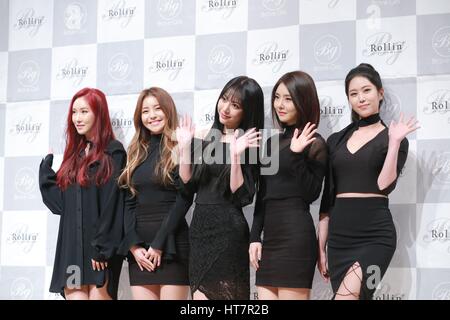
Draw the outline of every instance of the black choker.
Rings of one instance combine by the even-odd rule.
[[[366,118],[361,118],[358,122],[358,127],[363,127],[371,125],[376,123],[380,121],[381,120],[380,117],[379,113],[375,114],[374,114]]]

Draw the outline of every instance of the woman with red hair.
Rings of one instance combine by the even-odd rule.
[[[126,153],[121,143],[114,138],[106,98],[103,92],[97,89],[85,88],[76,93],[72,99],[67,119],[66,144],[62,164],[56,174],[52,169],[53,154],[48,154],[40,164],[39,181],[43,201],[53,213],[61,216],[50,292],[60,293],[67,299],[116,299],[122,258],[114,255],[122,237],[124,195],[118,188],[117,179],[125,163]]]

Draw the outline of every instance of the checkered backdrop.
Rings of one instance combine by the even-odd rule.
[[[133,133],[132,117],[138,92],[146,87],[159,86],[168,90],[174,97],[180,114],[191,114],[198,127],[210,126],[214,113],[214,104],[223,85],[234,76],[247,75],[256,79],[264,89],[266,97],[266,127],[271,128],[269,96],[273,84],[285,72],[301,69],[311,74],[316,81],[321,103],[321,121],[319,130],[325,137],[349,124],[350,113],[344,90],[343,78],[350,69],[361,62],[371,63],[382,74],[386,91],[386,104],[381,113],[386,122],[404,112],[418,117],[422,128],[410,137],[410,151],[405,169],[391,198],[391,208],[398,235],[397,251],[375,297],[379,299],[450,299],[450,1],[443,0],[193,0],[0,0],[0,299],[59,299],[48,291],[56,244],[59,218],[49,212],[42,202],[38,187],[38,164],[51,146],[56,154],[55,169],[60,165],[64,144],[63,135],[69,100],[78,89],[88,86],[100,88],[107,94],[113,126],[117,137],[127,146]],[[312,294],[312,299],[330,299],[332,290],[316,274]],[[119,296],[123,299],[129,298],[128,271],[124,265]],[[318,219],[318,201],[311,210],[316,223]],[[250,224],[253,206],[244,209]],[[252,269],[252,298],[256,298],[254,285],[254,274]]]

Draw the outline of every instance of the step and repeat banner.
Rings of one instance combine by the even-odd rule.
[[[0,299],[60,299],[57,295],[48,292],[56,244],[59,217],[51,214],[41,201],[38,185],[38,165],[50,147],[55,151],[55,170],[59,167],[63,152],[65,123],[71,96],[82,87],[97,87],[107,94],[113,127],[119,140],[127,146],[134,132],[132,119],[137,97],[142,88],[160,85],[172,94],[180,114],[190,114],[199,128],[208,127],[213,121],[215,103],[224,84],[234,76],[247,75],[256,79],[264,89],[266,101],[266,128],[272,128],[269,102],[271,89],[280,76],[289,71],[301,69],[311,74],[316,82],[321,102],[321,119],[319,131],[325,138],[350,123],[350,111],[344,90],[344,77],[349,70],[361,62],[368,62],[379,70],[387,93],[381,117],[388,123],[402,112],[418,117],[422,128],[410,137],[410,153],[396,189],[389,200],[398,236],[397,251],[374,298],[389,300],[418,299],[450,299],[450,0],[127,0],[0,0]],[[312,294],[312,299],[331,299],[331,288],[316,274]],[[124,262],[119,296],[122,300],[130,297],[127,266]],[[314,219],[318,221],[318,201],[310,208]],[[252,221],[253,205],[244,209],[250,225]],[[252,269],[252,299],[257,299]],[[192,209],[187,217],[190,222]]]

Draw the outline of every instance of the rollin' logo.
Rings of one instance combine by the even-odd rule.
[[[169,21],[175,19],[179,16],[182,11],[182,7],[183,5],[181,0],[158,0],[158,12],[161,19]]]
[[[32,249],[36,243],[40,234],[36,232],[30,232],[28,224],[22,224],[14,226],[13,230],[8,236],[6,240],[9,245],[14,245],[15,247],[19,247],[24,254],[28,254]]]
[[[431,93],[427,98],[426,103],[423,109],[424,114],[432,114],[434,113],[445,114],[450,111],[450,90],[446,89],[440,89]]]
[[[394,64],[398,59],[401,53],[407,48],[406,41],[394,41],[391,33],[387,32],[380,32],[372,35],[367,38],[366,43],[367,48],[363,51],[363,55],[369,57],[375,55],[382,56],[386,56],[386,64],[390,65]]]
[[[35,141],[36,138],[40,132],[42,126],[42,122],[38,122],[34,121],[31,115],[28,115],[23,118],[17,121],[17,123],[11,128],[9,132],[11,136],[25,136],[26,138],[26,142],[31,144],[31,143]]]
[[[103,20],[108,21],[112,21],[114,20],[119,22],[120,27],[125,28],[129,25],[131,21],[136,15],[136,6],[127,6],[127,0],[118,0],[113,2],[112,6],[108,9],[106,11],[103,15]]]
[[[112,115],[111,119],[111,123],[115,134],[118,139],[123,141],[126,137],[133,126],[133,119],[127,117],[124,111],[125,110],[119,110]]]
[[[285,7],[286,3],[286,0],[263,0],[262,3],[263,6],[266,10],[271,11],[276,11],[280,10]]]
[[[322,119],[324,118],[328,120],[327,127],[329,129],[333,129],[338,126],[340,121],[347,113],[348,108],[344,106],[338,106],[333,105],[333,98],[327,95],[323,95],[319,97],[320,109],[320,114]]]
[[[204,0],[201,9],[204,12],[208,12],[212,11],[223,12],[222,17],[224,19],[228,19],[232,14],[237,7],[238,5],[238,1],[242,1],[240,0]]]
[[[444,58],[449,58],[450,56],[450,26],[446,26],[438,29],[434,34],[432,38],[432,47],[435,52],[440,56]]]
[[[169,75],[168,79],[173,82],[178,76],[181,71],[184,67],[186,59],[182,58],[175,57],[174,51],[170,50],[164,50],[154,54],[151,65],[148,70],[152,73],[163,72],[167,72]]]
[[[398,95],[396,95],[393,91],[389,90],[386,89],[385,92],[383,100],[384,102],[381,108],[380,109],[380,115],[384,122],[388,125],[390,124],[392,120],[397,120],[399,119],[402,108],[401,100]]]
[[[218,74],[223,74],[229,71],[233,64],[234,60],[234,54],[231,48],[225,45],[216,45],[211,51],[208,57],[208,66],[211,71]]]
[[[37,62],[36,62],[32,60],[29,60],[22,62],[18,69],[17,79],[20,85],[25,88],[36,88],[40,78],[40,68]]]
[[[253,60],[252,63],[256,65],[263,65],[261,64],[273,65],[272,72],[277,73],[282,67],[289,57],[289,50],[285,49],[279,49],[279,45],[274,40],[269,42],[263,43],[260,47],[256,49],[256,56]]]
[[[64,23],[66,31],[75,33],[81,30],[85,24],[87,20],[87,10],[84,5],[77,2],[74,2],[69,4],[66,8],[64,12]]]
[[[27,300],[31,299],[33,295],[34,287],[30,279],[23,277],[22,277],[15,279],[12,283],[10,289],[10,296],[12,300]]]
[[[450,218],[438,218],[428,223],[426,230],[426,235],[424,235],[423,240],[428,243],[433,242],[450,242]]]
[[[14,180],[14,184],[16,193],[15,197],[16,199],[21,198],[32,198],[37,185],[36,180],[37,182],[35,170],[28,167],[24,167],[17,171]]]
[[[384,283],[380,283],[377,287],[377,289],[374,295],[374,299],[377,300],[403,300],[406,298],[404,293],[392,293],[393,289],[392,291],[391,285],[385,282]]]
[[[108,67],[108,72],[112,79],[119,81],[122,81],[127,79],[131,73],[132,69],[132,63],[131,59],[127,54],[123,53],[117,53],[109,60]]]
[[[86,77],[88,73],[89,67],[85,66],[80,66],[78,61],[75,57],[66,62],[63,66],[59,66],[59,70],[60,70],[56,76],[56,80],[72,80],[72,85],[75,87],[80,85]]]
[[[28,30],[29,37],[34,37],[38,33],[40,29],[46,21],[45,16],[37,16],[33,8],[27,8],[18,12],[16,22],[13,27],[17,30]]]
[[[434,300],[450,300],[450,282],[445,282],[438,284],[434,289],[432,293],[431,299]]]
[[[321,65],[333,65],[341,56],[342,51],[342,47],[341,43],[338,38],[330,34],[328,34],[321,37],[315,42],[314,47],[314,57],[317,63]]]

